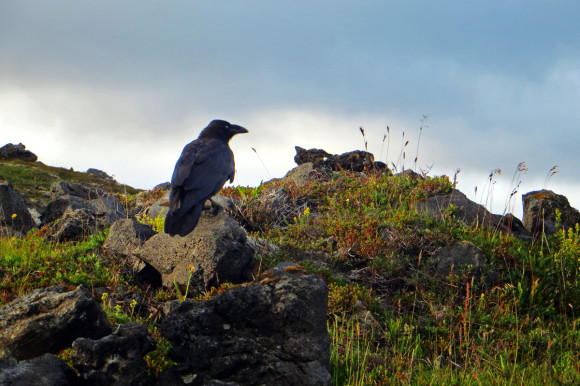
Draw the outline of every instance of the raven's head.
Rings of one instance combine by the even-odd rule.
[[[234,135],[244,133],[248,133],[248,130],[241,126],[233,124],[223,120],[214,120],[200,133],[199,138],[207,137],[220,139],[228,142]]]

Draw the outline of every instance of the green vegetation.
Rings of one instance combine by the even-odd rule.
[[[48,196],[46,193],[50,191],[50,185],[55,182],[63,180],[71,182],[83,183],[94,183],[99,185],[108,191],[114,193],[123,193],[136,194],[139,190],[133,188],[127,185],[123,185],[116,182],[104,180],[87,173],[79,172],[63,168],[48,166],[40,162],[29,162],[17,159],[2,159],[0,162],[0,180],[7,180],[21,193],[32,199],[48,200]]]
[[[333,383],[337,385],[420,384],[552,384],[580,382],[580,331],[577,311],[580,307],[580,263],[579,228],[527,243],[493,229],[467,229],[454,219],[452,208],[445,213],[445,221],[438,222],[418,214],[414,205],[418,200],[437,194],[448,192],[452,185],[446,177],[413,180],[404,176],[364,175],[341,173],[324,182],[311,182],[298,186],[279,181],[257,188],[231,188],[226,192],[239,201],[239,219],[255,235],[282,246],[276,256],[262,257],[262,261],[299,260],[305,268],[322,276],[329,284],[329,328],[332,338],[332,365]],[[497,269],[497,279],[477,282],[461,270],[446,278],[437,278],[430,257],[437,248],[461,240],[470,241],[484,251],[490,261],[489,275]],[[350,272],[357,272],[358,285],[348,284],[343,278]],[[269,205],[273,196],[278,197],[282,191],[287,200],[278,199],[276,208]],[[277,218],[281,213],[287,214],[284,219]]]
[[[415,208],[416,201],[450,191],[452,184],[446,176],[422,179],[405,177],[342,172],[333,174],[329,179],[297,185],[278,180],[253,188],[235,187],[222,191],[237,202],[236,217],[250,234],[280,246],[274,254],[258,253],[256,275],[283,260],[297,261],[307,270],[323,277],[329,286],[328,330],[332,339],[331,355],[333,383],[338,385],[423,384],[571,384],[580,382],[580,264],[579,227],[548,237],[543,236],[530,244],[495,230],[464,228],[454,217],[454,209],[446,210],[444,221],[436,221],[419,214]],[[139,321],[148,327],[157,342],[157,349],[146,357],[153,375],[172,364],[167,359],[168,342],[159,335],[155,312],[111,301],[122,288],[141,292],[150,304],[184,296],[170,290],[154,292],[141,289],[125,274],[123,264],[100,250],[106,233],[77,242],[53,243],[45,241],[41,230],[32,232],[23,240],[0,235],[0,306],[33,289],[56,284],[107,288],[108,294],[100,300],[113,323]],[[437,278],[431,256],[439,248],[461,240],[469,241],[484,251],[491,265],[479,281],[473,280],[466,271],[458,270],[446,278]],[[25,176],[20,183],[10,181],[19,189],[50,182],[30,182],[31,176]],[[203,300],[232,287],[225,285],[195,300]],[[121,201],[129,207],[136,201],[136,197],[126,193]],[[143,218],[144,222],[161,228],[162,223]],[[3,163],[0,167],[0,176],[4,176],[9,165]],[[496,280],[484,280],[495,271]]]

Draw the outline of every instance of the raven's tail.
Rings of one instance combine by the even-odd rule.
[[[193,231],[197,224],[201,214],[204,205],[203,201],[202,203],[194,206],[187,212],[182,214],[178,211],[172,214],[170,210],[166,216],[165,221],[164,232],[173,235],[177,235],[184,236],[188,234]]]

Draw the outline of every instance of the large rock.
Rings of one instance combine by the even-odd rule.
[[[148,264],[135,257],[133,253],[149,239],[157,233],[148,226],[141,223],[134,219],[122,219],[115,222],[110,228],[107,239],[103,245],[104,249],[125,259],[125,263],[130,269],[132,276],[141,282],[150,284],[155,288],[161,287],[161,277],[160,273]]]
[[[516,237],[523,239],[529,239],[531,235],[524,227],[521,221],[510,213],[504,216],[490,213],[485,207],[470,200],[460,191],[456,189],[452,189],[451,193],[446,195],[438,195],[421,200],[416,203],[416,207],[419,212],[439,221],[445,220],[448,216],[455,216],[463,226],[469,227],[497,229],[504,232],[510,232]]]
[[[24,296],[20,297],[0,308],[0,356],[11,356],[19,360],[33,358],[48,352],[55,353],[70,346],[73,341],[80,337],[87,337],[97,339],[111,333],[112,329],[106,314],[99,305],[91,296],[89,290],[80,285],[76,290],[68,292],[62,287],[56,286],[36,290]]]
[[[339,171],[349,171],[362,172],[368,170],[379,170],[388,173],[389,171],[385,164],[381,162],[374,162],[374,158],[373,154],[365,151],[355,151],[344,153],[340,155],[332,155],[321,149],[311,149],[307,150],[295,145],[296,153],[295,162],[299,165],[311,162],[315,168],[326,170]]]
[[[65,361],[51,354],[45,354],[39,357],[18,362],[14,360],[4,358],[0,358],[0,385],[29,386],[57,386],[79,385],[78,378],[74,370],[67,365]]]
[[[98,340],[86,338],[80,338],[74,341],[71,356],[72,364],[86,384],[95,386],[148,385],[154,383],[147,375],[147,365],[142,357],[155,348],[155,342],[145,327],[137,323],[129,323],[119,326],[114,333]]]
[[[116,196],[107,196],[87,201],[86,202],[87,208],[92,210],[99,224],[104,228],[110,227],[117,219],[128,218],[122,204]]]
[[[385,172],[390,172],[384,163],[380,163],[374,162],[375,158],[371,153],[365,151],[357,150],[341,154],[330,154],[321,149],[312,149],[308,150],[304,149],[299,146],[295,146],[296,154],[294,161],[299,165],[309,162],[313,164],[315,168],[320,169],[339,171],[346,170],[356,172],[362,172],[368,170],[379,170]]]
[[[83,199],[79,197],[71,195],[65,196],[59,196],[55,199],[51,200],[43,212],[40,217],[41,223],[42,225],[46,225],[51,223],[62,218],[67,212],[70,213],[78,209],[81,209],[86,207]]]
[[[106,193],[102,188],[97,185],[93,184],[83,183],[77,183],[62,181],[57,181],[51,185],[50,190],[51,198],[54,199],[61,197],[67,196],[71,196],[78,197],[84,200],[97,199],[95,198],[103,197]]]
[[[55,241],[78,240],[90,234],[95,234],[102,230],[111,226],[116,220],[127,217],[123,207],[117,197],[105,195],[99,188],[84,184],[67,183],[62,181],[53,184],[51,188],[53,199],[47,206],[40,218],[43,225],[49,225],[51,229],[48,238]],[[92,199],[86,199],[89,197],[97,197]]]
[[[189,294],[197,294],[225,282],[240,283],[251,279],[254,252],[249,244],[245,231],[219,206],[215,214],[205,209],[195,230],[186,236],[171,236],[165,233],[159,233],[147,240],[133,255],[150,265],[161,273],[163,285],[172,289],[176,283],[181,291],[185,291],[189,281]]]
[[[197,303],[186,300],[162,322],[162,334],[174,345],[169,356],[181,364],[162,373],[159,378],[159,385],[204,385],[211,381],[235,382],[241,385],[330,385],[330,339],[326,325],[328,295],[327,288],[323,280],[317,276],[304,274],[294,266],[268,271],[260,282],[234,288],[202,303]]]
[[[98,169],[93,168],[89,168],[86,172],[88,174],[90,174],[98,178],[112,182],[114,181],[114,178],[103,171]]]
[[[109,250],[113,253],[124,256],[129,256],[149,239],[157,233],[148,226],[141,223],[134,219],[120,219],[113,223],[109,231],[108,237],[102,247]]]
[[[47,239],[55,242],[74,241],[81,240],[91,234],[96,234],[99,228],[97,225],[97,221],[93,212],[85,208],[81,208],[72,211],[72,212],[67,211],[60,220],[50,225],[50,233],[47,237]]]
[[[0,227],[7,227],[15,232],[25,233],[34,228],[35,223],[31,215],[26,206],[23,196],[16,191],[9,182],[5,181],[5,182],[0,183]]]
[[[558,210],[561,214],[559,225],[564,230],[575,227],[576,224],[580,223],[580,212],[576,209],[570,206],[568,199],[565,196],[557,194],[549,190],[531,191],[522,196],[524,216],[523,217],[523,223],[526,229],[536,235],[543,232],[549,235],[556,233],[556,211]]]
[[[36,162],[38,158],[35,154],[30,151],[25,149],[25,145],[21,143],[15,145],[10,143],[0,148],[0,159],[20,159],[31,162]]]
[[[433,255],[432,259],[436,266],[436,275],[444,277],[453,273],[458,274],[467,273],[469,277],[475,276],[477,282],[487,264],[486,258],[482,250],[470,243],[461,241],[440,249]]]

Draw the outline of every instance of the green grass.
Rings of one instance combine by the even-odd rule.
[[[77,243],[54,243],[46,241],[38,232],[31,232],[25,239],[2,237],[0,241],[0,306],[34,289],[61,284],[68,286],[76,286],[81,284],[89,288],[102,286],[113,281],[111,268],[106,266],[98,255],[98,249],[105,239],[105,233],[89,237],[85,240]]]
[[[24,194],[31,199],[37,199],[47,201],[48,197],[46,193],[50,191],[50,186],[55,182],[63,180],[70,182],[83,183],[95,183],[100,185],[106,190],[112,193],[124,193],[135,194],[140,191],[127,185],[104,180],[87,173],[79,172],[63,168],[49,166],[39,162],[29,162],[17,159],[4,159],[0,161],[0,180],[5,180],[10,182],[20,193]]]

